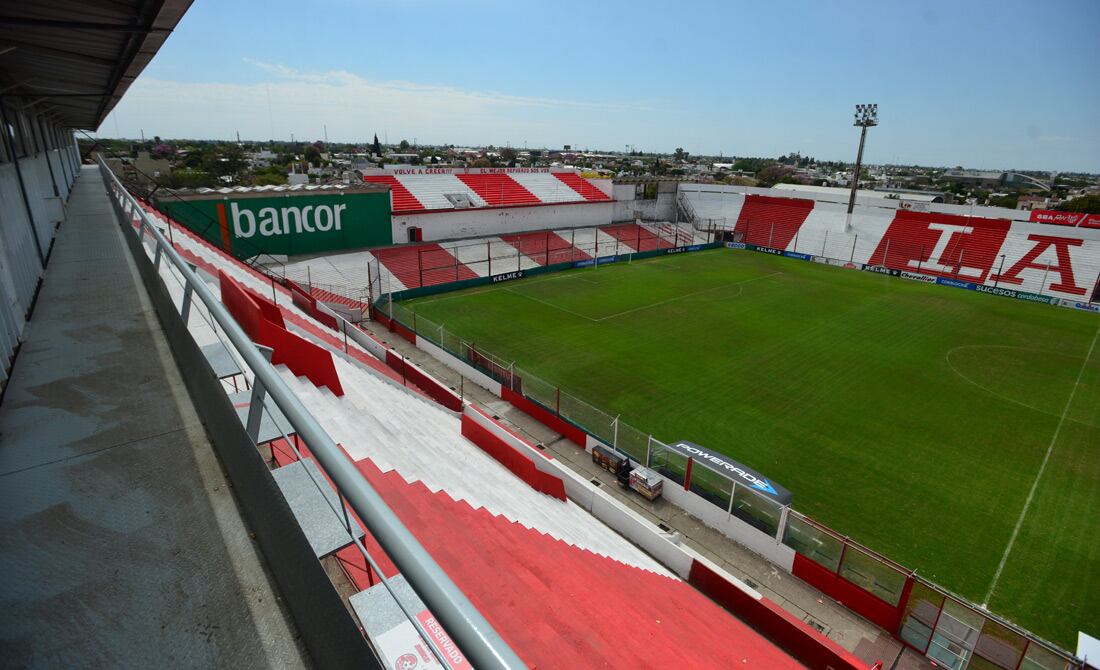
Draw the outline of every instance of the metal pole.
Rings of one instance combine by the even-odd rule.
[[[854,236],[853,241],[850,258],[850,262],[854,262],[854,253],[856,248],[856,244],[858,240],[858,234]]]
[[[995,289],[998,285],[1000,276],[1002,275],[1005,258],[1005,253],[1000,255],[1001,260],[997,274],[994,278],[994,282]]]
[[[962,266],[964,257],[964,250],[960,248],[958,260],[955,269],[955,276],[957,279],[961,271]]]
[[[575,229],[571,229],[570,252],[570,262],[573,262],[575,259],[575,253],[576,249],[575,244]]]
[[[884,252],[883,263],[883,267],[889,267],[888,256],[890,245],[891,240],[887,239]]]
[[[544,265],[549,265],[549,242],[550,244],[549,235],[549,231],[545,235],[545,248]]]
[[[418,273],[418,286],[424,286],[423,278],[422,255],[422,250],[418,246],[417,251]]]
[[[486,239],[486,248],[487,260],[488,266],[487,273],[490,277],[492,275],[491,252],[490,241]]]
[[[867,126],[863,125],[861,129],[860,141],[853,176],[847,212],[845,232],[849,231],[851,227],[851,221],[854,208],[861,169],[862,157],[864,149]]]
[[[527,667],[423,547],[317,421],[305,408],[277,371],[269,364],[208,286],[187,265],[174,248],[164,245],[168,258],[179,270],[255,376],[305,442],[324,471],[338,488],[388,556],[475,667],[509,669]],[[101,158],[99,167],[105,180],[117,181]],[[166,243],[161,233],[150,225],[152,235]],[[142,211],[138,214],[144,222],[148,216]],[[133,197],[124,192],[122,197]]]
[[[821,255],[822,257],[826,257],[826,250],[828,235],[829,230],[826,230],[823,241]]]
[[[772,243],[774,234],[774,221],[771,225],[769,234],[768,247],[773,247]]]
[[[15,150],[13,125],[9,123],[3,98],[0,96],[0,119],[3,123],[4,129],[3,136],[8,149],[8,153],[15,170],[27,217],[27,221],[31,231],[32,237],[39,261],[39,266],[45,268],[46,260],[34,221],[34,216],[31,207],[19,162],[19,158]]]
[[[1044,271],[1043,279],[1039,290],[1039,294],[1043,296],[1043,291],[1046,286],[1047,279],[1050,267],[1050,263],[1048,262]]]

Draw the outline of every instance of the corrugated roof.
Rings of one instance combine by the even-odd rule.
[[[96,129],[155,55],[190,6],[193,0],[113,0],[109,2],[90,2],[86,0],[34,0],[34,2],[8,3],[0,11],[0,90],[6,96],[24,98],[51,112],[59,124],[73,128]]]

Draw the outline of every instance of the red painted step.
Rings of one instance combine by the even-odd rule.
[[[530,204],[537,204],[542,203],[536,196],[506,174],[482,173],[456,174],[461,181],[477,193],[490,206]]]
[[[554,173],[554,176],[571,188],[586,200],[591,201],[608,201],[612,199],[602,191],[593,185],[587,180],[575,173]]]
[[[500,235],[501,239],[515,248],[532,260],[540,265],[553,264],[591,259],[589,254],[573,246],[569,240],[551,231]]]
[[[393,212],[402,212],[421,211],[426,209],[417,199],[395,176],[387,175],[368,175],[363,177],[365,182],[383,184],[390,186],[391,196],[391,208]]]
[[[478,277],[477,273],[456,259],[452,254],[436,244],[420,244],[412,246],[394,247],[376,250],[372,252],[379,261],[408,288],[446,283]]]
[[[735,226],[735,231],[744,234],[744,241],[751,244],[781,249],[787,248],[814,207],[814,200],[753,195],[746,195],[745,201]]]
[[[801,666],[785,653],[684,582],[642,570],[568,544],[452,498],[443,492],[433,493],[420,483],[407,483],[394,470],[383,474],[367,459],[356,465],[442,568],[529,666],[539,668],[608,667],[612,668],[725,667],[792,668]],[[548,499],[547,504],[564,504]]]
[[[641,252],[669,248],[675,246],[669,241],[661,238],[651,231],[636,224],[630,223],[602,227],[600,230],[612,236],[635,251]]]

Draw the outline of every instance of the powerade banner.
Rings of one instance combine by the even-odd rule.
[[[217,246],[239,258],[248,258],[260,253],[297,255],[393,244],[388,195],[386,191],[310,193],[301,195],[291,192],[258,196],[246,194],[208,198],[161,199],[156,203],[159,209]]]
[[[748,487],[760,494],[777,502],[782,505],[790,505],[794,495],[785,488],[771,481],[756,471],[727,457],[688,441],[679,441],[669,445],[670,449],[690,458],[712,470],[728,477],[740,485]]]

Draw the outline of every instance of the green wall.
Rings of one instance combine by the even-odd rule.
[[[282,194],[260,197],[225,197],[210,199],[191,199],[163,198],[155,202],[159,210],[239,258],[247,258],[262,252],[274,254],[297,255],[393,244],[389,192],[374,192],[290,194]]]

